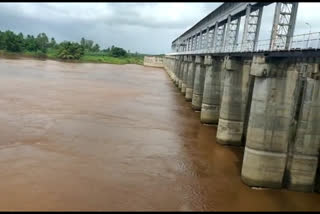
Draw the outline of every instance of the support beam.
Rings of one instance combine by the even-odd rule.
[[[211,51],[212,51],[213,47],[213,40],[214,32],[214,28],[211,29],[211,31],[209,27],[208,43],[208,50]]]
[[[195,41],[194,40],[194,36],[191,36],[191,51],[195,50],[194,49]]]
[[[215,39],[215,47],[214,52],[221,52],[223,47],[224,38],[225,30],[225,25],[220,25],[222,26],[217,27],[217,33]]]
[[[204,49],[207,50],[209,49],[209,41],[210,37],[209,32],[209,25],[206,30],[206,34],[205,45]]]
[[[199,45],[198,50],[201,50],[202,48],[202,42],[203,38],[201,37],[203,37],[202,32],[202,30],[200,30],[199,39]]]
[[[216,52],[217,50],[216,46],[218,45],[216,45],[218,38],[218,30],[219,32],[218,26],[218,22],[216,22],[214,28],[213,36],[212,41],[212,48],[213,52]]]
[[[221,52],[225,52],[225,51],[227,44],[228,39],[227,37],[229,36],[231,24],[231,17],[229,14],[227,21],[227,22],[224,28],[225,28],[223,35],[222,43],[222,47]]]

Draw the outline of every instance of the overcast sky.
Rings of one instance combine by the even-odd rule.
[[[103,48],[113,45],[121,47],[132,52],[137,51],[141,53],[157,54],[170,52],[172,41],[216,8],[223,3],[0,3],[0,31],[10,30],[27,34],[37,35],[38,33],[45,32],[49,37],[53,37],[59,42],[66,40],[79,42],[82,37],[93,40]],[[313,32],[320,32],[319,15],[320,7],[320,3],[300,3],[299,7],[295,34],[308,33],[309,27],[304,23],[307,22],[311,24]],[[268,39],[271,27],[273,16],[274,4],[264,9],[260,39]]]

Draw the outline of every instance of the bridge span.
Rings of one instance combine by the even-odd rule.
[[[301,35],[294,35],[294,31],[298,8],[298,3],[276,3],[270,40],[258,41],[263,8],[273,2],[254,2],[242,3],[224,3],[172,42],[172,52],[167,54],[163,60],[164,67],[175,84],[179,89],[187,102],[191,102],[192,110],[201,111],[200,122],[207,124],[217,124],[217,141],[222,145],[245,146],[241,175],[242,181],[250,186],[273,188],[286,188],[298,191],[315,191],[319,185],[320,114],[320,33],[313,33]],[[242,40],[238,41],[240,22],[241,17],[245,17]]]

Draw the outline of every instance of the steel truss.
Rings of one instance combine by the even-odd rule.
[[[263,7],[260,8],[254,11],[252,11],[252,9],[251,5],[248,5],[246,10],[246,14],[244,28],[242,41],[241,46],[241,51],[256,51],[257,47],[257,42],[258,40],[261,23],[261,19],[263,11]]]
[[[272,30],[270,46],[270,50],[287,49],[288,49],[289,46],[291,41],[292,36],[293,36],[296,19],[297,14],[298,4],[297,2],[291,3],[287,3],[277,2],[276,4]]]

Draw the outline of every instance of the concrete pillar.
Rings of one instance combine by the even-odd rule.
[[[168,65],[169,74],[172,81],[173,79],[173,74],[174,76],[173,69],[173,60],[170,56],[170,58],[167,58],[168,63],[167,67]]]
[[[164,67],[168,74],[171,80],[173,79],[173,75],[172,62],[172,58],[170,57],[165,56],[163,59],[163,61]]]
[[[204,57],[202,56],[196,56],[195,61],[195,74],[193,91],[192,104],[192,108],[197,111],[200,111],[201,109],[203,92],[204,86],[205,72],[204,61]]]
[[[250,61],[245,61],[240,58],[235,58],[225,57],[225,74],[223,90],[223,94],[221,102],[218,127],[217,132],[217,142],[221,144],[225,144],[234,145],[240,146],[242,144],[243,130],[243,126],[246,107],[248,90],[248,85],[250,70]]]
[[[202,103],[201,111],[200,120],[202,123],[213,124],[217,124],[219,119],[220,97],[220,75],[221,71],[223,68],[223,61],[221,57],[213,57],[209,55],[205,57],[204,63],[206,67],[206,71],[204,87]]]
[[[185,98],[188,102],[192,101],[193,91],[194,82],[195,70],[195,56],[188,56],[188,60],[189,64],[188,69],[188,73],[186,87],[186,91]]]
[[[220,75],[220,106],[221,108],[221,103],[223,95],[224,83],[225,78],[226,74],[226,70],[224,66],[225,61],[224,63],[223,61],[223,65]]]
[[[175,65],[175,84],[178,88],[179,78],[179,73],[181,65],[180,56],[176,56]]]
[[[182,79],[181,93],[185,96],[186,90],[186,85],[188,73],[188,68],[189,64],[188,60],[188,56],[184,56],[184,65]]]
[[[181,91],[182,86],[182,82],[184,67],[185,63],[183,57],[184,56],[180,56],[180,65],[178,79],[178,87]]]
[[[174,81],[174,59],[172,58],[170,58],[170,67],[171,75],[170,76],[172,81]]]
[[[309,192],[313,191],[315,183],[315,179],[318,165],[318,161],[320,145],[320,80],[319,65],[314,63],[305,65],[307,68],[304,75],[305,77],[300,78],[299,85],[301,89],[301,96],[296,109],[297,119],[297,125],[295,131],[295,137],[289,146],[289,150],[286,177],[287,187],[292,190]],[[315,76],[318,75],[318,80]]]
[[[287,152],[288,148],[288,143],[290,135],[290,129],[293,119],[293,108],[295,100],[296,85],[298,77],[297,72],[290,71],[288,65],[284,60],[274,59],[268,61],[262,56],[254,56],[250,74],[255,76],[248,127],[245,149],[241,174],[242,181],[250,186],[254,186],[274,188],[281,188],[283,181],[283,177],[286,165]]]
[[[171,58],[172,73],[172,80],[174,84],[175,82],[176,76],[175,72],[175,68],[176,60],[174,56],[173,58]]]
[[[176,74],[176,72],[177,62],[176,57],[173,57],[172,60],[172,75],[173,79],[172,80],[175,85]]]

